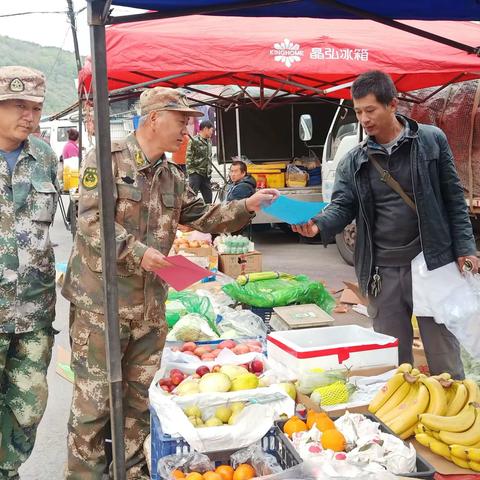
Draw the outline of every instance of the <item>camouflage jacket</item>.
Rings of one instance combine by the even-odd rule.
[[[215,232],[236,231],[248,223],[252,215],[247,212],[244,201],[237,201],[226,204],[207,206],[188,189],[183,174],[175,164],[164,159],[159,160],[152,166],[145,158],[136,140],[135,135],[131,134],[127,138],[112,144],[112,156],[114,180],[116,184],[115,215],[119,309],[120,315],[129,315],[133,308],[137,309],[142,304],[145,309],[144,314],[163,318],[167,285],[155,275],[142,269],[141,262],[144,252],[151,246],[167,256],[171,248],[178,224],[187,225],[204,232]],[[103,313],[103,295],[101,246],[100,237],[98,181],[94,149],[87,155],[81,174],[77,232],[67,269],[62,293],[67,299],[80,308],[97,313]]]
[[[195,173],[208,177],[211,177],[212,168],[211,164],[212,158],[212,144],[210,139],[205,139],[199,134],[191,139],[188,145],[186,155],[186,169],[188,175]]]
[[[6,161],[0,154],[0,333],[21,333],[37,330],[51,324],[54,320],[56,296],[55,287],[55,270],[54,253],[49,237],[49,228],[53,221],[58,200],[56,188],[57,159],[49,145],[34,136],[30,136],[26,141],[11,176]]]

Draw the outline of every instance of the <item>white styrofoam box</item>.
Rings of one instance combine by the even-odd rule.
[[[342,366],[358,368],[386,365],[398,365],[398,339],[355,325],[337,326],[273,332],[267,335],[267,351],[268,357],[284,365],[291,370],[297,372],[313,368],[333,369]]]

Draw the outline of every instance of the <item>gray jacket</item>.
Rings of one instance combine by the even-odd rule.
[[[446,137],[442,130],[434,126],[419,124],[406,117],[402,117],[410,126],[409,138],[412,143],[410,156],[414,197],[417,208],[421,243],[427,266],[431,270],[438,268],[456,260],[459,256],[476,255],[475,241],[462,186],[456,171],[453,156]],[[367,293],[373,269],[373,252],[372,229],[374,222],[374,208],[372,194],[367,171],[367,139],[346,154],[338,165],[331,204],[314,220],[321,232],[322,240],[326,243],[355,219],[357,228],[355,251],[355,267],[360,288],[363,294]]]

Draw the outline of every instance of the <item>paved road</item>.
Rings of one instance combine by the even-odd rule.
[[[68,304],[59,292],[57,302],[57,313],[54,327],[61,332],[57,336],[48,376],[49,388],[50,393],[46,412],[38,431],[36,443],[33,453],[20,470],[21,480],[59,480],[63,478],[63,471],[66,460],[66,426],[68,418],[72,390],[71,384],[55,373],[55,368],[58,345],[68,348]],[[338,253],[334,244],[325,249],[322,245],[314,245],[298,243],[297,237],[286,235],[279,230],[272,230],[258,234],[254,237],[256,248],[263,252],[263,270],[282,271],[295,274],[306,274],[313,278],[326,281],[329,288],[339,290],[342,286],[342,280],[355,280],[353,268],[345,264]],[[57,245],[55,249],[57,262],[67,262],[71,247],[71,237],[64,227],[59,211],[52,230],[52,241]],[[368,324],[368,320],[355,313],[334,315],[339,324],[346,323],[355,323]]]

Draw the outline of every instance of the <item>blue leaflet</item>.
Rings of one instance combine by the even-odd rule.
[[[323,210],[328,204],[324,202],[308,202],[297,200],[285,196],[281,196],[267,207],[262,207],[262,210],[266,213],[289,224],[302,224],[307,222]]]

